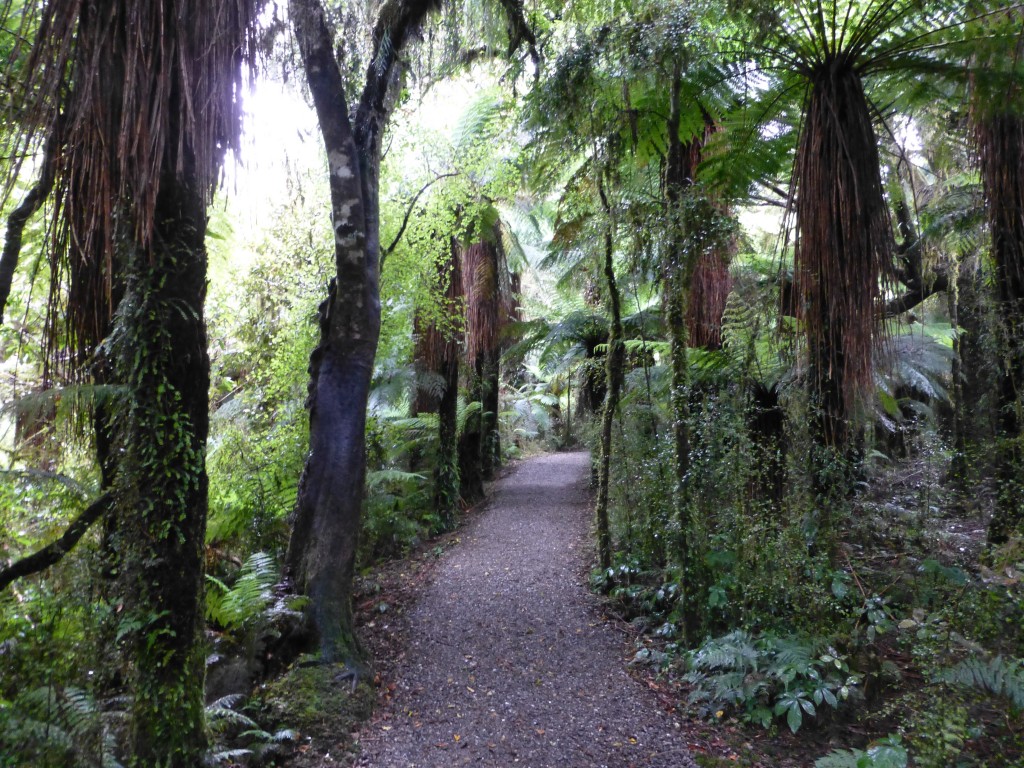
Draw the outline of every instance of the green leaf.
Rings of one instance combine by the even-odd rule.
[[[796,706],[794,701],[793,705],[788,708],[787,717],[787,723],[792,733],[796,733],[802,725],[802,714],[799,706]]]

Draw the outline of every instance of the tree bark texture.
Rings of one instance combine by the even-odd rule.
[[[117,513],[116,549],[121,555],[116,589],[124,602],[120,633],[128,645],[133,702],[130,730],[132,766],[168,766],[186,768],[199,764],[207,746],[203,694],[206,655],[199,641],[202,628],[203,551],[207,513],[205,447],[208,431],[209,364],[203,309],[206,288],[205,191],[169,172],[161,181],[151,248],[132,247],[125,296],[116,318],[113,345],[115,370],[128,391],[128,412],[123,421],[122,450],[114,485]]]
[[[796,216],[795,272],[802,318],[806,329],[812,407],[815,411],[814,428],[823,470],[842,462],[850,437],[849,419],[856,398],[872,385],[872,358],[881,272],[892,262],[893,235],[882,186],[876,137],[860,74],[848,61],[823,62],[812,75],[793,175]],[[828,516],[832,498],[823,501],[822,515]],[[832,482],[815,469],[821,484]]]
[[[1014,113],[999,113],[982,117],[976,129],[982,178],[988,205],[992,260],[995,268],[995,283],[999,322],[999,356],[1000,366],[997,390],[997,446],[996,473],[998,485],[995,511],[988,530],[988,543],[995,545],[1006,543],[1011,536],[1024,534],[1024,448],[1022,444],[1024,377],[1024,118]]]
[[[991,457],[985,446],[992,444],[995,431],[993,401],[998,380],[998,358],[993,341],[996,334],[990,325],[991,315],[985,308],[986,289],[979,265],[969,262],[960,268],[954,292],[950,296],[955,327],[958,331],[953,342],[952,394],[954,411],[954,454],[950,472],[964,499],[972,496],[977,480],[991,470]]]
[[[440,397],[436,393],[433,381],[426,387],[418,387],[414,400],[414,415],[422,413],[436,413],[438,417],[438,446],[434,469],[434,504],[440,530],[449,530],[454,527],[460,494],[458,456],[458,405],[461,329],[439,327],[435,322],[422,321],[418,315],[416,319],[416,344],[414,352],[417,372],[441,380]],[[442,316],[454,316],[463,310],[462,299],[463,293],[460,246],[457,240],[452,239],[445,259],[437,264],[435,291],[443,297],[439,310]]]
[[[202,763],[208,745],[203,703],[204,655],[201,645],[204,540],[207,509],[205,450],[208,428],[209,365],[203,307],[206,287],[206,212],[225,149],[238,146],[240,64],[252,54],[256,0],[96,0],[38,4],[29,63],[24,69],[21,110],[49,133],[40,183],[18,211],[4,257],[13,269],[18,231],[43,195],[51,196],[53,216],[47,244],[52,266],[46,376],[54,365],[72,377],[90,368],[99,382],[114,385],[122,398],[95,414],[103,484],[113,507],[105,535],[106,559],[116,636],[129,687],[128,766],[191,768]],[[96,364],[97,348],[102,347],[104,358]]]
[[[291,6],[292,22],[328,157],[336,277],[320,312],[321,337],[309,366],[310,450],[300,483],[287,564],[296,588],[310,599],[305,618],[311,644],[318,649],[322,662],[344,662],[354,670],[362,667],[361,652],[353,630],[351,592],[366,470],[365,435],[366,406],[380,329],[378,187],[381,133],[388,117],[387,93],[395,74],[397,58],[408,37],[433,6],[432,2],[392,0],[382,6],[373,39],[374,50],[353,121],[325,15],[319,0],[294,0]]]
[[[687,251],[686,217],[683,209],[686,192],[691,185],[700,154],[700,144],[695,140],[686,145],[680,137],[682,71],[677,67],[674,74],[670,97],[670,109],[667,123],[668,145],[664,185],[665,200],[671,229],[664,267],[667,316],[670,340],[670,359],[671,379],[670,392],[674,461],[673,505],[680,532],[678,545],[680,565],[683,574],[681,600],[684,610],[684,630],[690,637],[699,630],[700,619],[695,607],[699,598],[692,558],[695,547],[691,506],[687,497],[686,481],[690,466],[688,336],[688,303],[695,260]]]
[[[612,547],[608,507],[609,501],[610,468],[613,420],[618,407],[624,373],[625,353],[621,315],[621,304],[614,266],[614,220],[613,213],[605,188],[603,177],[599,175],[598,188],[602,206],[607,220],[604,235],[604,271],[609,297],[611,316],[608,338],[608,350],[606,362],[606,392],[601,422],[597,496],[595,506],[595,515],[598,543],[598,554],[599,564],[602,569],[610,569],[612,562]]]
[[[435,505],[439,518],[439,525],[442,530],[450,530],[454,528],[458,509],[460,482],[458,456],[458,402],[459,356],[457,350],[453,350],[451,354],[444,357],[442,368],[445,382],[444,389],[438,408],[438,454],[434,474],[435,496]]]
[[[495,226],[491,231],[481,233],[479,241],[465,248],[463,255],[463,290],[466,301],[466,346],[469,363],[475,372],[473,400],[481,402],[482,412],[480,418],[480,473],[484,480],[490,480],[500,462],[498,426],[501,335],[514,309],[507,266],[501,246],[501,231]]]

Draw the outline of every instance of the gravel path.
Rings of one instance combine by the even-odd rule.
[[[693,764],[676,724],[660,709],[654,695],[624,671],[623,635],[601,618],[596,601],[583,583],[591,546],[589,537],[590,497],[587,486],[589,461],[586,453],[547,455],[524,463],[496,484],[488,509],[471,524],[438,567],[434,580],[410,612],[409,646],[397,672],[397,687],[388,705],[362,730],[360,765],[369,768],[484,766],[659,768],[692,768]]]

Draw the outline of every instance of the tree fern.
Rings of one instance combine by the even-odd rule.
[[[207,754],[207,761],[215,765],[225,764],[236,765],[239,760],[255,755],[259,758],[265,758],[282,744],[296,739],[296,733],[289,729],[282,729],[272,733],[265,730],[252,718],[237,709],[244,700],[242,694],[232,694],[205,705],[205,715],[208,727],[215,737],[215,743]],[[239,743],[247,745],[244,747],[234,746]]]

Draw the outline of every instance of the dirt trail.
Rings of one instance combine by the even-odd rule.
[[[659,706],[652,693],[625,673],[622,634],[602,620],[596,603],[583,582],[589,551],[588,455],[584,453],[547,455],[524,463],[496,484],[488,509],[473,522],[438,567],[435,577],[409,614],[409,645],[397,672],[397,687],[391,700],[363,730],[361,766],[380,768],[477,765],[576,768],[599,767],[688,768],[694,765],[675,723]]]

